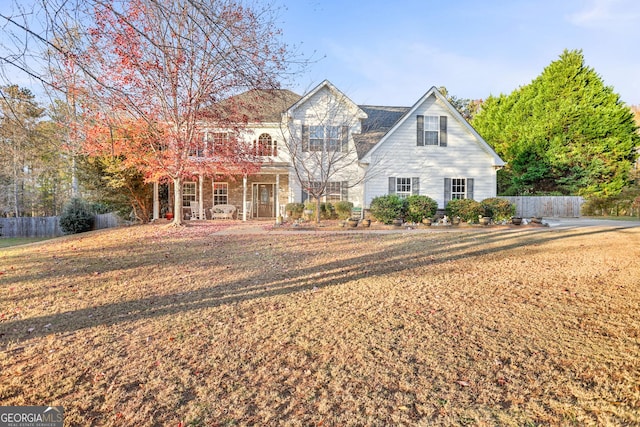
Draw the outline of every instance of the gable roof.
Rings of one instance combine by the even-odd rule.
[[[388,138],[393,132],[409,118],[414,116],[415,111],[431,96],[435,96],[448,111],[455,120],[474,136],[480,146],[493,158],[494,166],[503,166],[506,164],[493,149],[461,115],[457,110],[439,91],[434,85],[411,107],[406,109],[402,115],[388,128],[381,126],[376,126],[376,122],[367,125],[363,124],[363,132],[359,138],[361,144],[369,144],[370,148],[360,156],[359,150],[359,158],[365,162],[370,161],[370,157]],[[390,123],[393,118],[393,112],[380,113],[387,120],[379,120],[381,124]],[[396,113],[400,113],[401,107],[397,107]],[[380,109],[391,108],[393,107],[376,107]],[[365,134],[365,127],[368,131]]]
[[[365,112],[347,96],[330,82],[326,79],[309,92],[308,92],[295,103],[288,108],[287,112],[291,113],[302,105],[321,90],[325,88],[336,95],[338,99],[345,100],[359,110],[356,114],[356,118],[365,119],[367,116]]]

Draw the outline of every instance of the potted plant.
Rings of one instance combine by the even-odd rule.
[[[353,228],[357,227],[359,220],[356,218],[349,218],[347,221],[347,225],[352,228]]]
[[[361,226],[366,228],[370,227],[371,222],[370,219],[366,218],[361,221]]]
[[[430,218],[424,218],[423,217],[422,222],[425,226],[431,226],[432,224],[432,219]]]
[[[287,203],[285,206],[285,211],[288,219],[295,220],[301,218],[304,210],[304,205],[301,203],[296,203],[290,202],[292,203]]]

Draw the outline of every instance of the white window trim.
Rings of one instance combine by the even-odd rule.
[[[424,146],[440,146],[440,116],[424,115]],[[437,134],[436,138],[435,143],[431,143],[427,135],[434,132]]]
[[[186,181],[182,183],[182,200],[183,206],[189,206],[189,203],[185,204],[186,201],[197,201],[197,182],[193,181]],[[186,188],[193,186],[193,192],[188,192],[187,193]],[[188,199],[186,198],[189,197]]]
[[[465,199],[467,198],[468,190],[467,178],[451,178],[451,199]],[[460,192],[461,191],[453,191],[456,186],[456,181],[462,181],[462,185],[464,186],[464,191]],[[456,197],[458,196],[463,196],[461,197]]]
[[[322,125],[315,126],[310,124],[309,129],[309,151],[313,152],[330,151],[332,152],[337,151],[341,151],[342,147],[342,126]],[[322,135],[320,138],[318,130],[322,130]]]
[[[228,204],[229,198],[229,186],[227,182],[213,182],[212,185],[212,202],[213,206],[215,206],[221,204]],[[226,188],[225,194],[224,195],[216,194],[216,186],[219,185]],[[216,203],[216,197],[225,197],[226,201],[222,203]]]
[[[412,178],[410,177],[395,177],[396,181],[395,188],[396,189],[395,194],[401,198],[405,198],[410,196],[413,194],[412,191],[413,190],[412,185]],[[408,191],[400,191],[400,186],[404,186],[406,188],[407,184],[408,186]],[[404,182],[400,183],[402,179]]]

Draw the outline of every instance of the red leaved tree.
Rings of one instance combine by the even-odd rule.
[[[73,57],[74,73],[83,76],[83,104],[81,110],[85,137],[84,150],[91,155],[117,155],[143,172],[148,181],[171,180],[174,185],[174,211],[179,213],[182,203],[182,180],[197,175],[253,173],[259,167],[250,150],[239,137],[248,120],[252,106],[229,101],[234,95],[252,88],[275,88],[286,70],[288,53],[275,28],[273,11],[268,8],[258,10],[233,1],[181,0],[122,0],[117,2],[92,0],[86,16],[77,22],[90,22],[86,29],[73,28],[73,43],[59,42],[70,39],[65,25],[51,26],[59,31],[49,49],[66,61]],[[195,156],[203,147],[202,129],[203,120],[216,123],[216,127],[225,129],[231,137],[206,156]],[[174,224],[182,223],[181,215],[174,215]]]

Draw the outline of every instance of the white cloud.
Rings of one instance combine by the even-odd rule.
[[[575,13],[568,16],[568,21],[577,26],[592,29],[606,30],[618,32],[640,27],[640,3],[636,0],[591,0],[585,8]]]

